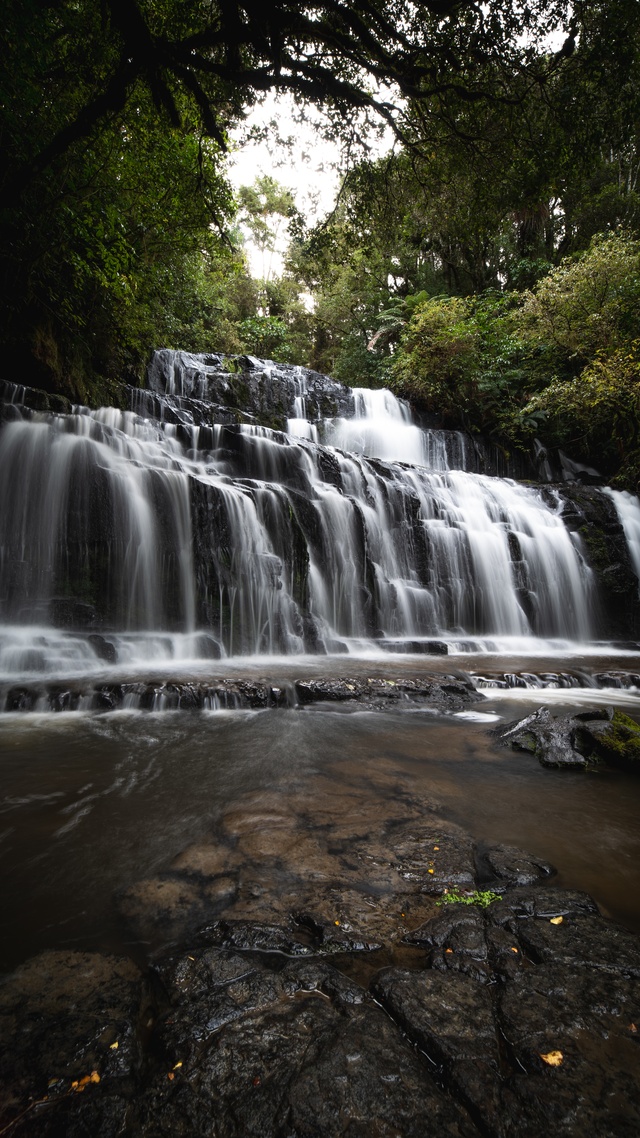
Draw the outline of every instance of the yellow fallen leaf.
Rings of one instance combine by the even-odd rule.
[[[557,1067],[561,1065],[563,1061],[563,1053],[559,1050],[553,1050],[547,1053],[540,1053],[540,1057],[548,1066]]]
[[[439,851],[440,847],[439,846],[435,846],[433,847],[434,851]]]
[[[119,1046],[119,1043],[120,1042],[116,1041],[110,1045],[110,1049],[115,1050],[117,1050]]]
[[[563,917],[562,916],[558,916],[550,919],[550,923],[554,925],[559,925],[564,922],[563,921]]]
[[[334,923],[334,925],[338,926],[340,925],[340,921],[339,920],[335,920]]]
[[[451,948],[446,948],[444,953],[451,954],[453,953],[453,949]]]
[[[167,1078],[172,1081],[173,1079],[174,1081],[175,1076],[172,1071],[167,1074]]]
[[[637,1033],[638,1029],[636,1024],[631,1022],[629,1030],[634,1033]]]
[[[405,917],[405,913],[402,913],[400,914],[403,919]]]
[[[517,947],[512,946],[511,949],[512,952],[517,954],[519,950],[518,949]]]
[[[183,1061],[178,1061],[174,1066],[173,1070],[175,1070],[181,1068],[183,1064]]]
[[[93,1070],[90,1075],[85,1076],[79,1080],[74,1080],[71,1084],[71,1088],[74,1092],[79,1093],[83,1092],[89,1084],[100,1083],[100,1077],[97,1071]]]
[[[429,874],[433,875],[435,871],[434,870],[433,868],[429,868],[428,871]]]

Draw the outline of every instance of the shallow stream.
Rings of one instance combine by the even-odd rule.
[[[544,702],[560,710],[612,700],[640,720],[638,697],[632,692],[556,691],[485,691],[482,701],[459,715],[439,715],[421,710],[370,712],[322,704],[310,709],[217,712],[6,714],[0,718],[3,791],[0,807],[0,872],[3,882],[1,968],[6,969],[46,946],[125,951],[141,958],[162,944],[134,942],[116,910],[118,894],[142,878],[165,871],[180,852],[198,840],[212,841],[221,818],[244,803],[285,811],[290,799],[310,832],[321,825],[328,792],[356,817],[379,809],[381,820],[388,815],[390,799],[409,790],[435,804],[442,817],[459,823],[481,841],[515,844],[551,862],[558,869],[557,884],[591,891],[604,912],[640,931],[640,781],[620,771],[576,772],[543,769],[534,757],[495,747],[489,733],[495,722],[516,719]],[[280,864],[269,889],[282,890],[288,867]],[[322,670],[338,671],[326,658]]]

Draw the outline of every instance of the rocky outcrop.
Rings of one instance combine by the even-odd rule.
[[[124,707],[148,711],[175,710],[257,709],[290,707],[299,708],[328,702],[355,705],[372,710],[396,707],[426,707],[438,712],[458,712],[480,698],[470,680],[452,676],[427,674],[416,678],[404,677],[397,679],[351,677],[330,679],[251,680],[222,678],[203,681],[167,680],[113,683],[76,681],[70,684],[36,682],[0,687],[0,710],[25,712],[34,710],[63,711],[76,710],[80,707],[98,711],[118,710]],[[107,654],[111,644],[103,637],[90,637],[104,643],[103,658],[112,661]],[[213,639],[208,654],[211,659],[219,658],[220,651]]]
[[[634,720],[612,707],[590,709],[568,715],[554,716],[548,708],[542,707],[518,722],[501,726],[492,733],[499,743],[536,756],[543,766],[562,768],[583,768],[601,763],[640,770],[640,729]]]
[[[550,866],[534,854],[510,846],[478,844],[398,772],[371,769],[366,796],[361,795],[361,769],[351,779],[317,775],[312,793],[246,794],[163,870],[130,886],[117,900],[144,967],[120,956],[51,950],[26,962],[0,984],[0,1131],[17,1138],[364,1138],[543,1138],[552,1133],[565,1138],[635,1138],[640,1125],[640,947],[637,937],[602,917],[589,896],[549,886]]]
[[[254,422],[279,430],[285,430],[287,418],[295,417],[295,401],[302,393],[301,379],[304,375],[304,394],[309,418],[313,420],[338,416],[351,417],[354,412],[354,400],[350,389],[330,378],[300,367],[247,356],[226,356],[218,353],[198,354],[163,349],[154,352],[149,366],[147,384],[150,392],[168,399],[177,411],[189,411],[197,415],[194,421],[199,422],[204,408],[209,408],[206,422]],[[215,409],[215,418],[211,419],[211,409]]]
[[[573,484],[544,492],[561,501],[561,516],[568,529],[580,538],[597,587],[597,616],[600,636],[627,642],[640,634],[640,600],[638,594],[638,578],[633,568],[623,528],[612,500],[595,487]]]
[[[217,925],[208,944],[195,940],[156,959],[144,979],[131,962],[94,953],[46,952],[23,965],[0,987],[0,1020],[4,1043],[0,1125],[17,1138],[135,1137],[244,1138],[337,1138],[375,1134],[382,1138],[522,1138],[541,1138],[551,1132],[565,1138],[632,1138],[640,1127],[639,1095],[640,957],[637,938],[602,918],[588,896],[537,885],[512,889],[485,909],[455,903],[437,912],[408,937],[403,960],[354,979],[308,949],[301,960],[294,944],[263,937],[259,927],[246,922],[235,946]]]

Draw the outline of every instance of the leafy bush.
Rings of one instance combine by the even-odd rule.
[[[428,411],[450,418],[456,418],[473,412],[476,381],[480,354],[479,336],[470,319],[467,300],[457,297],[436,297],[428,300],[418,307],[407,327],[393,369],[393,386],[406,396],[417,401]]]
[[[593,462],[607,473],[618,468],[614,483],[623,486],[637,486],[640,478],[640,340],[634,340],[628,348],[618,350],[607,356],[601,353],[585,367],[579,376],[569,381],[554,379],[545,390],[531,398],[523,410],[525,414],[544,416],[544,437],[558,446],[570,446],[573,453]]]
[[[534,292],[527,293],[519,321],[521,334],[558,350],[563,354],[582,362],[593,358],[597,352],[615,351],[636,334],[640,317],[640,243],[629,234],[622,232],[596,235],[585,253],[566,259],[539,282]]]

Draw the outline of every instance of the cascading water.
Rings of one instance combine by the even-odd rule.
[[[632,564],[636,574],[640,580],[640,511],[638,498],[627,491],[617,491],[607,488],[606,492],[613,501],[625,534]]]
[[[477,452],[473,441],[455,433],[422,430],[389,391],[341,390],[342,407],[354,413],[309,421],[306,401],[319,396],[310,392],[303,369],[291,369],[288,434],[251,423],[217,422],[208,379],[193,367],[177,376],[165,352],[162,383],[156,369],[151,392],[135,394],[136,404],[147,413],[76,408],[72,414],[33,413],[15,402],[0,436],[0,670],[5,676],[102,668],[106,665],[262,654],[395,650],[476,651],[508,644],[526,649],[532,637],[585,642],[594,636],[595,586],[579,537],[564,526],[561,498],[552,492],[465,470]]]

